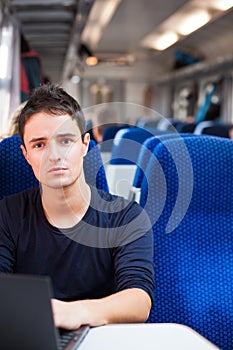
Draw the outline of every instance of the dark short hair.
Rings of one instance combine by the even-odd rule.
[[[66,92],[60,86],[51,84],[43,84],[43,85],[33,90],[26,104],[22,110],[18,117],[18,128],[20,137],[23,145],[24,145],[24,133],[25,125],[30,118],[35,114],[40,112],[44,112],[50,115],[57,115],[68,114],[72,119],[76,121],[81,133],[82,141],[86,132],[86,124],[84,116],[81,108],[78,102]]]

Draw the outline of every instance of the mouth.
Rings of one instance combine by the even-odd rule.
[[[49,169],[48,173],[51,174],[62,174],[68,171],[68,168],[64,167],[54,167],[50,169]]]

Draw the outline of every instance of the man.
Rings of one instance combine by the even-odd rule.
[[[74,330],[84,323],[93,326],[122,322],[144,322],[148,317],[151,307],[153,295],[153,288],[152,235],[147,217],[139,205],[97,190],[86,183],[83,168],[83,159],[88,151],[89,134],[85,132],[85,121],[79,104],[61,88],[53,85],[43,85],[34,91],[19,116],[19,132],[22,142],[22,152],[40,183],[40,188],[31,189],[21,193],[4,198],[0,203],[0,273],[18,273],[51,276],[55,296],[52,302],[55,326]]]
[[[101,108],[93,118],[93,122],[92,131],[94,139],[98,144],[100,144],[104,141],[106,142],[107,140],[103,140],[104,132],[107,128],[115,128],[114,132],[116,133],[117,129],[119,129],[122,127],[127,127],[127,124],[123,123],[117,113],[112,106],[107,108]]]

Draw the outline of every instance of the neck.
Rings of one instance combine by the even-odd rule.
[[[66,228],[71,227],[78,223],[82,218],[85,214],[89,206],[91,197],[91,192],[89,187],[87,183],[83,180],[84,181],[79,181],[69,186],[57,189],[42,186],[42,204],[47,220],[54,226],[61,228]]]

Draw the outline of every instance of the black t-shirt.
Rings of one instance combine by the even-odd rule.
[[[5,198],[0,201],[0,272],[40,275],[47,275],[51,277],[53,285],[54,297],[63,300],[74,300],[103,297],[128,288],[140,288],[147,292],[153,301],[154,277],[153,254],[153,241],[150,222],[144,211],[137,203],[128,201],[120,197],[99,191],[91,186],[91,200],[89,208],[83,218],[74,227],[67,229],[60,229],[51,225],[46,218],[43,210],[39,188],[31,189]]]

